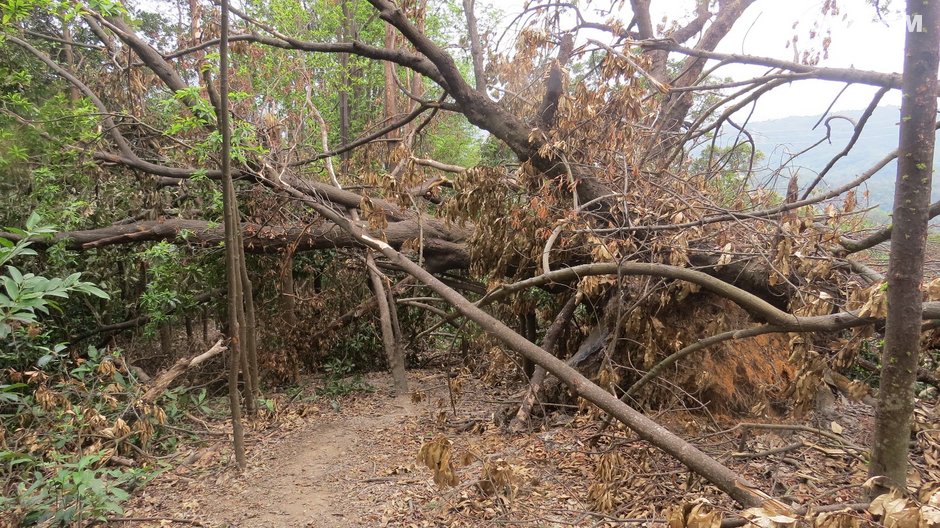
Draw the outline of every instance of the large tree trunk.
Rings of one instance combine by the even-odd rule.
[[[937,102],[937,78],[940,55],[940,1],[907,0],[907,18],[921,17],[924,31],[907,31],[902,89],[899,153],[888,274],[888,309],[872,458],[869,471],[872,476],[888,476],[900,489],[905,489],[908,466],[908,455],[915,383],[917,375],[922,313],[922,281],[934,152]]]
[[[164,357],[171,358],[174,356],[172,342],[172,326],[168,323],[162,323],[159,328],[159,338],[161,353]]]
[[[398,87],[395,79],[396,73],[396,67],[394,63],[386,62],[384,64],[385,87],[384,94],[384,115],[386,123],[390,122],[399,114],[398,103]],[[386,171],[392,167],[391,153],[397,145],[397,141],[402,136],[398,129],[389,132],[386,136],[390,141],[387,144]],[[393,49],[396,47],[397,35],[395,29],[391,26],[386,26],[385,39],[384,44],[387,49]]]
[[[341,53],[337,55],[340,66],[340,71],[344,76],[342,82],[342,87],[338,95],[340,136],[340,145],[348,145],[350,141],[350,125],[351,121],[350,112],[350,105],[349,88],[351,76],[348,70],[349,53]],[[348,0],[342,0],[341,5],[343,16],[340,31],[340,37],[342,41],[347,41],[354,32],[352,27],[355,23],[354,19],[348,5]],[[342,153],[341,158],[345,163],[349,158],[349,151]]]
[[[282,259],[280,277],[279,310],[286,324],[292,329],[297,323],[295,295],[295,290],[293,272],[293,253],[287,252]]]
[[[256,335],[256,323],[252,282],[248,276],[246,263],[244,259],[244,245],[240,244],[239,248],[241,252],[241,276],[244,300],[245,332],[245,349],[248,368],[247,372],[249,393],[249,403],[248,407],[253,414],[257,412],[257,401],[261,397]]]

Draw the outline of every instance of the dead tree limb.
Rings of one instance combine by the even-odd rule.
[[[532,408],[540,396],[543,384],[546,378],[546,369],[539,364],[534,370],[525,394],[517,412],[510,423],[510,431],[522,431],[526,426],[531,415]],[[541,347],[548,353],[553,354],[556,343],[570,321],[579,302],[580,294],[574,293],[568,300],[556,316],[552,324],[547,330]]]
[[[167,390],[174,380],[189,370],[198,366],[229,349],[223,344],[223,340],[219,339],[208,351],[196,356],[188,358],[181,358],[175,364],[165,371],[156,376],[148,389],[140,399],[139,401],[143,403],[153,403],[158,398]]]

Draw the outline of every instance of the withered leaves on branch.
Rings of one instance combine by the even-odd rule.
[[[432,440],[422,445],[418,453],[418,462],[425,465],[434,472],[434,482],[442,488],[456,486],[459,480],[456,474],[452,459],[452,442],[443,435],[439,435]]]

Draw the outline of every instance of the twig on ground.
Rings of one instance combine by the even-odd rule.
[[[153,516],[151,517],[113,517],[107,518],[104,522],[108,524],[122,522],[150,522],[154,521],[167,522],[192,525],[191,526],[205,527],[208,526],[196,520],[177,518]]]
[[[802,447],[806,447],[806,443],[802,442],[797,442],[784,446],[760,452],[752,453],[732,453],[731,457],[738,458],[747,459],[760,458],[777,454],[791,451]]]

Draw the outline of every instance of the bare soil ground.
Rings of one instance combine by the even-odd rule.
[[[392,397],[389,378],[375,375],[369,381],[377,391],[333,400],[325,398],[312,402],[291,403],[285,411],[266,421],[250,424],[246,436],[248,443],[248,468],[241,474],[234,469],[228,435],[190,454],[181,466],[162,475],[145,488],[128,510],[128,518],[154,517],[153,521],[125,522],[129,526],[163,526],[171,519],[194,521],[209,527],[313,527],[380,526],[387,491],[394,489],[392,479],[382,471],[404,460],[412,465],[421,441],[416,425],[421,411],[411,400],[410,395]],[[419,375],[412,382],[421,383]]]
[[[452,403],[447,376],[433,371],[411,371],[412,395],[391,397],[391,382],[385,374],[367,377],[377,391],[345,397],[335,402],[325,398],[283,404],[276,414],[253,424],[248,432],[249,467],[241,474],[234,470],[224,423],[208,424],[217,434],[207,446],[180,456],[187,458],[137,493],[123,521],[110,525],[132,527],[187,525],[214,527],[505,526],[519,527],[622,526],[617,520],[631,519],[633,524],[661,523],[665,508],[703,496],[728,514],[736,508],[728,499],[665,455],[626,431],[614,429],[594,448],[588,443],[599,423],[590,413],[571,408],[549,416],[537,432],[509,436],[492,419],[512,390],[495,388],[469,376],[455,379]],[[734,422],[689,413],[685,408],[662,412],[656,418],[760,485],[763,490],[797,506],[856,502],[867,468],[855,445],[863,446],[871,424],[871,408],[838,400],[816,421],[817,431],[770,430],[734,428]],[[450,440],[458,485],[442,489],[433,483],[433,472],[415,460],[421,445],[442,434]],[[925,462],[919,453],[916,479],[940,478],[936,460]],[[480,485],[483,474],[497,485]]]

